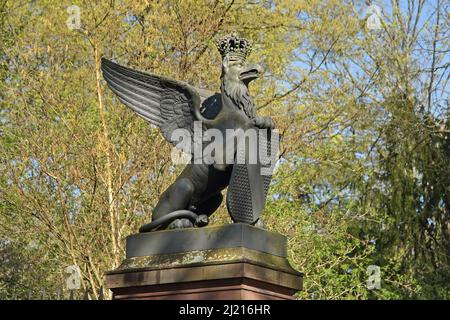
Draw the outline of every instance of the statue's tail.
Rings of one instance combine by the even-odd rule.
[[[187,218],[196,226],[200,227],[204,226],[208,224],[208,217],[205,215],[198,215],[193,212],[189,210],[177,210],[163,216],[162,217],[140,227],[139,232],[142,233],[153,231],[156,231],[167,226],[171,222],[177,219]]]

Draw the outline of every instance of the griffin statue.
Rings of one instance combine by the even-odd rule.
[[[256,108],[248,90],[249,83],[262,75],[263,67],[245,61],[251,50],[251,42],[232,33],[218,41],[217,46],[222,58],[221,89],[220,93],[216,93],[194,87],[186,83],[156,75],[133,70],[103,58],[102,63],[103,76],[109,87],[117,96],[119,100],[152,125],[159,127],[164,138],[179,148],[178,140],[173,138],[173,134],[176,129],[184,129],[194,137],[194,123],[198,120],[201,124],[201,130],[216,129],[224,134],[229,129],[255,130],[273,134],[274,122],[270,117],[260,117],[256,115]],[[208,217],[219,207],[223,199],[222,192],[228,185],[227,200],[227,207],[234,222],[240,222],[261,225],[260,214],[264,206],[271,175],[261,175],[261,160],[254,164],[236,162],[236,149],[233,149],[234,163],[217,163],[195,162],[193,157],[176,180],[161,196],[152,213],[152,222],[141,227],[139,231],[144,232],[159,230],[167,228],[174,229],[208,225]],[[275,150],[274,145],[268,144],[266,139],[258,139],[261,148]],[[192,154],[192,148],[186,148]]]

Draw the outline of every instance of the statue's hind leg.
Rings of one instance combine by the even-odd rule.
[[[195,211],[198,215],[204,215],[209,216],[216,211],[221,204],[223,199],[223,195],[219,192],[217,193],[216,193],[211,196],[206,200],[197,205]]]
[[[188,209],[189,204],[191,200],[194,191],[194,187],[190,179],[182,178],[177,180],[162,194],[158,203],[154,209],[152,215],[152,221],[160,218],[174,211],[179,210]],[[169,228],[185,228],[193,226],[192,222],[188,219],[177,219],[170,223]],[[163,226],[160,228],[164,228],[167,226]]]

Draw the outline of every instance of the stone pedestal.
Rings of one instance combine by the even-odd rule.
[[[174,300],[193,299],[215,300],[220,299],[238,300],[243,299],[293,299],[293,294],[302,289],[302,275],[291,267],[287,259],[287,242],[284,236],[248,225],[237,223],[223,226],[161,231],[128,236],[126,246],[126,258],[119,268],[106,274],[106,286],[113,291],[114,299],[170,299]]]

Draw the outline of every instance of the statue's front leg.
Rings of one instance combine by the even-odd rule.
[[[256,117],[252,119],[252,123],[257,127],[261,129],[274,129],[275,127],[275,123],[271,117],[265,117],[267,116],[262,117],[260,116],[256,116]]]

